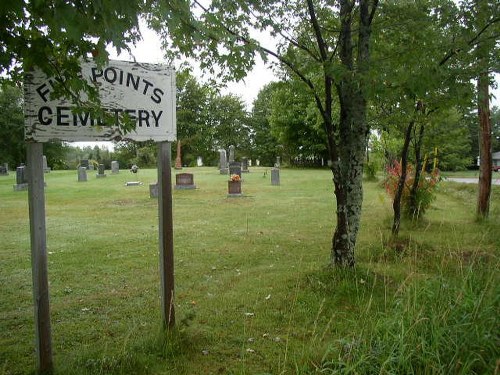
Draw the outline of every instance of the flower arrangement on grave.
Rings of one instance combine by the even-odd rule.
[[[232,195],[233,196],[241,195],[241,177],[237,174],[231,174],[228,183],[228,194]]]

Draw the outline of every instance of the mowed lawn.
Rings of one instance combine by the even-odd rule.
[[[336,211],[330,170],[281,169],[281,186],[271,186],[269,168],[250,168],[251,172],[243,175],[243,197],[227,198],[227,179],[215,168],[184,168],[182,172],[193,173],[197,190],[173,190],[176,329],[164,336],[161,330],[159,284],[157,200],[149,198],[149,184],[156,182],[156,170],[140,169],[138,175],[125,171],[99,179],[89,170],[87,182],[77,182],[77,171],[56,171],[46,174],[46,213],[53,351],[56,374],[253,374],[366,373],[493,374],[500,358],[499,319],[500,188],[493,187],[490,220],[481,223],[475,219],[475,187],[448,182],[441,184],[436,200],[422,222],[403,222],[399,240],[390,240],[391,202],[379,182],[366,182],[362,226],[356,251],[357,269],[343,272],[328,268]],[[14,192],[15,171],[0,177],[0,374],[30,374],[35,371],[34,330],[27,191]],[[125,187],[126,181],[141,181],[142,185]]]

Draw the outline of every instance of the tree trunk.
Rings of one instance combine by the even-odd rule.
[[[401,154],[401,173],[393,203],[394,218],[393,221],[392,232],[393,236],[398,236],[399,232],[401,217],[401,201],[404,188],[407,176],[408,155],[412,132],[415,121],[413,119],[408,125],[405,135],[404,143]]]
[[[413,183],[410,189],[409,198],[409,211],[414,219],[419,217],[420,208],[419,203],[417,197],[418,192],[418,188],[421,176],[422,169],[422,165],[421,148],[423,139],[424,131],[424,126],[422,123],[420,126],[420,130],[419,135],[414,137],[415,141],[415,171]]]
[[[332,160],[332,169],[337,205],[337,223],[332,240],[331,262],[336,266],[346,267],[353,267],[355,263],[354,251],[360,224],[363,195],[362,183],[363,169],[369,128],[366,120],[367,102],[363,79],[369,68],[369,45],[371,33],[371,24],[378,1],[359,0],[359,28],[357,38],[357,50],[356,63],[354,57],[354,47],[352,31],[353,15],[358,14],[353,2],[345,0],[340,0],[340,9],[341,28],[340,35],[340,58],[343,66],[349,73],[344,74],[336,85],[340,106],[340,116],[337,134],[331,133],[333,149],[330,153]]]
[[[477,86],[478,86],[478,105],[479,127],[480,168],[479,171],[479,186],[477,208],[477,215],[482,218],[487,218],[489,214],[490,199],[491,193],[492,167],[491,140],[491,126],[489,106],[489,79],[487,71],[479,75]]]

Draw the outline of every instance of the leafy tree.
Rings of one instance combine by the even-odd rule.
[[[209,116],[208,123],[213,132],[213,140],[212,147],[214,151],[220,149],[228,150],[230,145],[234,145],[240,156],[251,154],[249,117],[247,113],[245,104],[241,98],[232,94],[219,96],[213,97],[209,104]]]
[[[140,37],[138,26],[138,17],[143,8],[142,2],[121,0],[113,1],[56,1],[44,0],[28,2],[20,0],[11,0],[3,3],[0,9],[0,18],[2,26],[2,32],[0,36],[0,44],[2,52],[0,59],[0,73],[9,75],[13,80],[21,80],[23,72],[35,65],[39,67],[50,76],[60,76],[68,79],[66,87],[81,87],[82,83],[74,77],[78,70],[78,58],[94,56],[101,63],[107,59],[106,45],[111,45],[118,49],[129,49],[128,44],[136,42]]]
[[[26,161],[26,147],[24,141],[24,120],[22,106],[22,91],[16,87],[8,85],[2,85],[0,93],[0,147],[2,155],[1,163],[8,162],[10,168],[14,168],[22,163]]]
[[[24,118],[22,106],[22,91],[17,87],[7,84],[3,84],[0,89],[0,125],[0,149],[2,151],[0,163],[7,162],[10,168],[14,168],[22,163],[26,162],[26,145],[24,141]],[[54,169],[63,169],[67,167],[65,161],[65,155],[68,150],[68,146],[59,142],[49,143],[44,145],[44,153],[47,158],[47,164]]]
[[[360,224],[362,200],[362,173],[369,127],[366,118],[368,94],[367,81],[370,68],[370,44],[372,23],[378,6],[378,0],[341,0],[335,4],[324,1],[281,1],[251,2],[240,0],[230,2],[213,0],[207,8],[200,1],[175,0],[154,3],[150,24],[171,39],[164,41],[169,51],[197,59],[204,68],[227,78],[242,79],[252,66],[256,55],[276,58],[289,74],[301,80],[304,88],[314,100],[322,121],[334,183],[337,207],[336,214],[336,227],[332,240],[331,262],[340,266],[355,266],[354,251]],[[253,29],[267,34],[268,38],[278,40],[276,49],[267,48],[250,36]],[[334,118],[333,105],[335,93],[341,106],[338,118]]]
[[[177,108],[176,112],[177,122],[177,137],[182,145],[182,158],[185,164],[194,164],[196,160],[197,156],[201,156],[208,164],[214,157],[214,151],[212,147],[214,132],[213,128],[209,127],[209,112],[210,102],[215,94],[208,85],[200,84],[187,68],[178,71],[176,76],[177,94]]]
[[[276,156],[280,156],[279,140],[275,137],[271,131],[271,125],[269,120],[271,113],[271,103],[273,99],[273,96],[279,86],[279,83],[270,83],[263,87],[259,92],[256,99],[254,100],[250,120],[252,132],[252,158],[259,159],[261,164],[261,165],[272,166],[276,160]]]
[[[281,83],[276,90],[271,101],[271,111],[269,119],[271,124],[271,131],[280,142],[283,147],[283,152],[288,159],[324,158],[328,159],[327,145],[325,142],[326,137],[324,131],[320,114],[312,97],[306,91],[301,90],[302,82],[295,80],[288,80]]]

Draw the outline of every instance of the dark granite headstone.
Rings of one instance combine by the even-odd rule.
[[[15,191],[20,191],[27,190],[28,188],[28,184],[26,176],[26,166],[22,165],[16,168],[16,183],[13,187]]]
[[[228,181],[228,197],[237,197],[242,196],[242,191],[241,186],[242,182],[241,180],[237,181],[230,181],[232,180]]]
[[[196,185],[194,183],[194,178],[193,174],[189,173],[178,173],[180,174],[176,174],[176,183],[174,187],[176,189],[196,189]]]
[[[231,162],[229,165],[229,174],[230,176],[234,174],[235,174],[241,177],[242,172],[241,163],[237,162]]]
[[[89,160],[87,159],[82,159],[80,162],[80,167],[86,167],[84,168],[89,169]]]
[[[98,174],[96,174],[97,179],[98,178],[102,178],[106,177],[104,164],[99,164],[98,169]]]

